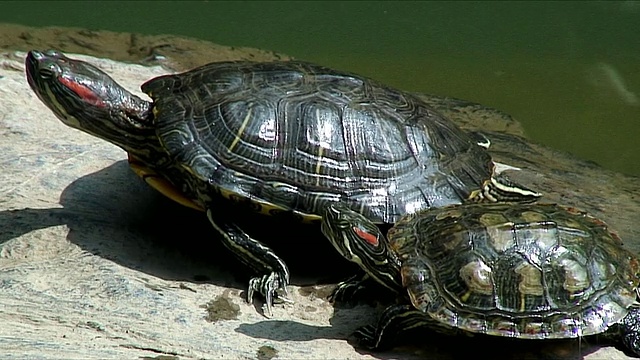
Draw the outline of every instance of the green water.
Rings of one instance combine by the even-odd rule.
[[[37,26],[70,26],[101,30],[183,35],[233,46],[248,46],[281,52],[299,58],[366,75],[406,90],[458,97],[498,108],[509,113],[521,122],[532,139],[596,162],[608,168],[629,174],[640,175],[640,10],[640,2],[339,2],[221,2],[209,1],[187,2],[46,2],[24,1],[20,2],[0,2],[0,22]]]

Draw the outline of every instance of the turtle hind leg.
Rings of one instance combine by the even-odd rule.
[[[625,348],[640,358],[640,307],[633,307],[625,317],[616,325],[620,339]]]
[[[433,322],[426,314],[415,309],[412,305],[394,305],[387,307],[380,317],[376,325],[370,325],[359,328],[354,334],[360,345],[371,350],[384,350],[392,347],[394,340],[399,333],[421,326],[427,325]]]
[[[215,229],[220,233],[223,244],[237,256],[240,261],[261,275],[250,280],[247,292],[247,302],[252,303],[256,291],[265,297],[266,315],[272,316],[272,308],[275,301],[292,302],[288,297],[287,287],[290,280],[290,274],[287,266],[282,259],[275,254],[270,248],[250,236],[224,214],[214,213],[212,209],[206,209],[207,217]]]
[[[481,189],[472,192],[469,196],[468,200],[475,202],[508,202],[529,203],[537,201],[542,195],[542,194],[524,187],[511,181],[506,176],[499,174],[494,176],[483,184]]]

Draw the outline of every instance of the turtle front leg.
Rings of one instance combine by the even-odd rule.
[[[287,287],[290,280],[290,273],[284,261],[279,257],[268,247],[250,236],[232,221],[213,213],[212,209],[207,209],[206,213],[209,220],[213,226],[221,235],[223,244],[235,254],[239,259],[243,263],[257,272],[260,276],[250,279],[247,294],[247,301],[252,304],[255,291],[261,294],[265,297],[266,312],[269,317],[272,316],[272,307],[275,299],[290,303],[292,302],[288,297]],[[280,290],[281,294],[277,294]]]
[[[360,295],[363,290],[367,289],[367,285],[371,285],[371,277],[363,271],[362,271],[357,274],[337,284],[337,285],[327,299],[333,303],[356,303],[361,297]]]
[[[379,302],[384,303],[394,302],[398,295],[397,291],[390,291],[387,287],[383,286],[374,279],[366,272],[361,271],[338,284],[327,299],[332,303],[337,304],[345,303],[350,304],[356,304],[360,302],[369,303]]]
[[[379,319],[376,325],[370,325],[359,328],[354,335],[362,346],[372,350],[382,350],[391,347],[396,336],[403,331],[433,323],[433,320],[424,313],[417,310],[411,305],[404,304],[402,305],[394,305],[387,307]]]

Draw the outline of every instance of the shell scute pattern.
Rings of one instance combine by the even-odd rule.
[[[390,231],[389,238],[392,247],[402,261],[401,275],[414,307],[447,324],[470,331],[524,338],[565,338],[599,333],[622,318],[636,298],[638,263],[631,254],[620,248],[620,239],[606,228],[603,223],[582,213],[578,216],[567,216],[568,212],[554,205],[539,204],[527,206],[508,204],[491,204],[467,207],[465,214],[456,210],[428,211],[418,216],[407,216]]]
[[[159,139],[171,157],[199,179],[222,189],[222,193],[233,194],[264,204],[273,204],[314,219],[326,204],[337,201],[349,204],[377,223],[394,223],[403,215],[425,208],[459,203],[483,186],[493,175],[494,166],[489,155],[480,149],[474,139],[414,96],[390,88],[369,79],[302,62],[252,63],[229,62],[209,64],[186,73],[159,77],[144,84],[141,88],[153,98]]]

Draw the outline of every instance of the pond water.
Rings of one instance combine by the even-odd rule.
[[[457,97],[495,107],[512,115],[522,123],[531,139],[596,162],[607,168],[633,175],[640,175],[640,19],[640,2],[373,2],[221,2],[217,1],[179,2],[44,2],[1,2],[0,22],[36,26],[62,26],[150,34],[172,34],[199,38],[228,46],[246,46],[279,52],[324,65],[365,75],[405,90]]]

